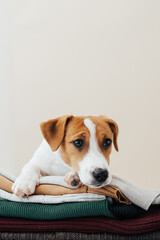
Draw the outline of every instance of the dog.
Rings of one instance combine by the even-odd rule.
[[[25,197],[34,193],[36,185],[39,185],[39,178],[44,175],[50,175],[65,176],[64,179],[68,186],[75,188],[82,186],[83,184],[94,188],[98,188],[107,185],[111,182],[112,176],[109,166],[112,142],[117,152],[118,150],[117,138],[118,134],[118,126],[116,122],[104,116],[93,116],[81,117],[69,115],[64,115],[66,116],[59,117],[40,124],[41,131],[43,135],[44,139],[39,147],[36,151],[31,159],[24,167],[20,175],[16,180],[12,187],[12,191],[18,196]]]

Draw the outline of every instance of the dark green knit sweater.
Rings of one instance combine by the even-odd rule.
[[[51,220],[67,218],[73,217],[94,216],[102,215],[113,218],[131,218],[144,211],[138,207],[134,205],[118,204],[110,204],[107,199],[102,201],[79,202],[74,203],[48,204],[26,203],[19,202],[15,202],[3,200],[0,201],[0,216],[11,217],[16,217],[32,219],[47,220]]]

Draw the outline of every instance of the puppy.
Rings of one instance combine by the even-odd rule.
[[[45,175],[58,175],[65,176],[64,179],[69,186],[75,187],[79,187],[83,184],[94,188],[98,188],[106,185],[110,183],[112,177],[111,172],[109,167],[110,155],[112,148],[112,141],[115,148],[118,152],[117,138],[118,134],[118,127],[116,122],[103,116],[93,117],[94,116],[81,117],[69,116],[67,115],[41,123],[40,127],[44,137],[43,141],[29,162],[24,167],[19,177],[18,177],[13,185],[12,190],[16,195],[23,197],[33,194],[35,190],[36,185],[38,185],[40,176]]]

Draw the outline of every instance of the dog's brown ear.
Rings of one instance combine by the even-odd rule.
[[[40,126],[42,133],[45,139],[51,147],[52,151],[56,151],[58,149],[62,142],[64,137],[65,132],[65,128],[68,122],[72,117],[73,116],[66,115],[55,119],[50,120],[46,122],[41,123]]]
[[[114,146],[117,152],[119,150],[118,147],[118,141],[117,140],[118,136],[118,132],[119,132],[117,123],[111,119],[108,118],[104,116],[99,116],[102,118],[108,123],[110,127],[112,132],[113,132],[113,140]]]
[[[118,133],[119,129],[118,131],[118,126],[116,122],[111,119],[107,119],[107,123],[108,123],[113,133],[113,140],[114,146],[117,152],[119,150],[118,147]]]

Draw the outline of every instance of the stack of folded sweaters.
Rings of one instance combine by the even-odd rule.
[[[114,176],[110,185],[102,188],[96,189],[85,186],[77,189],[69,189],[64,182],[63,177],[57,177],[51,176],[40,178],[40,185],[36,187],[35,194],[26,198],[22,198],[17,196],[12,193],[11,188],[15,177],[1,170],[0,171],[0,239],[89,239],[147,239],[160,239],[160,191],[139,188],[119,178]]]

